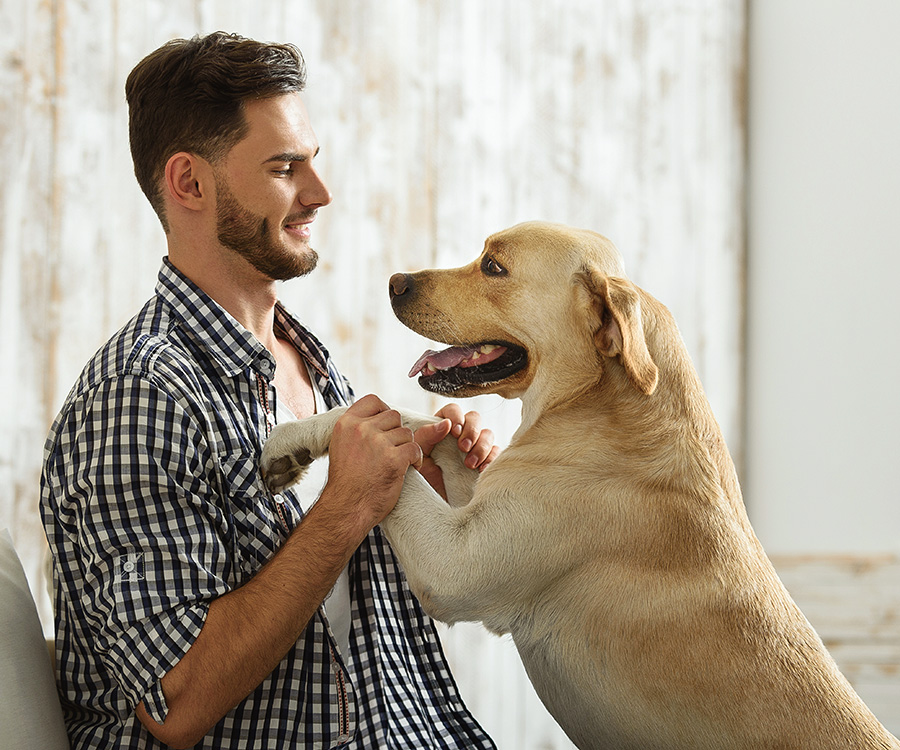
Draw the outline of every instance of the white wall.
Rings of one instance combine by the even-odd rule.
[[[900,4],[894,0],[864,0],[852,3],[835,0],[759,0],[750,4],[749,196],[747,422],[745,497],[758,535],[769,552],[900,552],[900,374],[900,287],[900,42]]]

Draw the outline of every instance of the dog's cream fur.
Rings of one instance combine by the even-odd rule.
[[[452,503],[442,502],[414,470],[409,474],[398,504],[382,525],[426,611],[444,622],[481,621],[496,633],[511,633],[535,690],[579,748],[654,750],[874,750],[900,747],[855,694],[779,580],[748,522],[733,464],[672,317],[663,305],[626,279],[617,249],[600,234],[531,222],[490,236],[480,259],[460,269],[426,271],[402,277],[394,308],[404,324],[427,337],[456,345],[505,340],[528,351],[528,367],[501,382],[458,390],[457,396],[489,391],[523,400],[523,420],[509,446],[480,477],[462,467],[454,445],[438,446]],[[326,451],[330,432],[340,410],[276,428],[263,454],[263,470],[273,491],[294,480],[308,458]],[[413,428],[431,418],[406,414]]]

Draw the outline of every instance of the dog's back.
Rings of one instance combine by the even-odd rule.
[[[493,483],[521,484],[529,476],[531,497],[545,495],[546,513],[569,514],[568,520],[553,520],[573,530],[568,543],[587,560],[541,595],[545,611],[512,633],[537,692],[580,748],[700,749],[883,750],[900,746],[859,699],[781,583],[749,524],[730,456],[672,318],[664,306],[641,291],[641,310],[648,349],[660,372],[658,385],[651,396],[635,390],[622,366],[611,362],[597,386],[574,401],[546,413],[514,441],[494,470]],[[526,465],[562,466],[562,472],[527,472]],[[531,622],[541,622],[542,632],[534,632]]]

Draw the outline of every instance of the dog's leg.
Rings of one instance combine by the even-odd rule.
[[[302,420],[287,422],[276,426],[264,446],[261,456],[260,465],[264,480],[268,488],[273,494],[277,494],[299,481],[312,461],[327,453],[334,425],[348,407],[340,407]]]
[[[456,439],[448,436],[434,447],[431,454],[432,458],[442,470],[443,479],[449,505],[454,508],[466,505],[472,498],[479,473],[465,466],[464,461],[465,457],[458,447]]]
[[[260,460],[261,471],[267,486],[275,495],[299,481],[312,461],[327,453],[334,425],[348,408],[341,407],[301,420],[284,423],[275,427],[265,445]],[[444,482],[451,506],[465,505],[471,498],[478,474],[464,465],[464,458],[451,437],[434,446],[432,457],[442,470]],[[437,422],[438,418],[401,410],[402,423],[414,431],[425,425]]]
[[[492,582],[497,574],[490,562],[497,550],[472,543],[469,505],[479,473],[464,466],[464,457],[452,436],[435,446],[432,455],[442,470],[450,502],[445,502],[414,467],[408,470],[397,505],[380,524],[408,575],[411,587],[430,614],[447,622],[480,619],[485,603],[496,601],[498,594]],[[273,493],[278,493],[298,481],[311,461],[327,452],[333,426],[346,409],[336,409],[306,419],[277,426],[266,443],[261,458],[261,467],[266,484]],[[404,411],[402,415],[404,424],[414,431],[425,424],[437,422],[436,418]]]
[[[505,572],[509,567],[497,547],[483,548],[479,542],[480,531],[472,526],[472,521],[479,515],[478,510],[468,506],[473,494],[463,495],[465,502],[456,501],[453,506],[442,499],[417,471],[409,469],[398,502],[390,514],[382,521],[381,526],[406,573],[410,587],[430,615],[449,624],[461,621],[485,621],[486,626],[498,632],[507,632],[506,622],[488,622],[486,616],[489,610],[508,593],[497,589],[507,586]],[[444,440],[457,452],[455,440]],[[442,466],[446,480],[448,471]]]

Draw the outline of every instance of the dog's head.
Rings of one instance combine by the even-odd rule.
[[[556,224],[529,221],[488,237],[479,259],[461,268],[394,275],[389,282],[393,310],[401,322],[421,335],[452,346],[440,352],[426,352],[414,366],[410,376],[418,375],[421,387],[440,394],[459,396],[496,393],[509,398],[521,396],[546,374],[577,388],[599,379],[607,360],[618,359],[628,380],[639,392],[650,395],[656,387],[658,373],[647,347],[642,323],[640,290],[625,278],[622,260],[613,243],[601,235]]]

